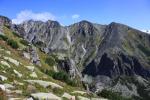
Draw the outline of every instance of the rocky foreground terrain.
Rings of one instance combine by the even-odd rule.
[[[108,100],[106,99],[115,100],[150,100],[150,35],[125,25],[118,23],[113,22],[108,25],[102,25],[86,21],[82,21],[68,26],[62,26],[56,21],[52,21],[50,20],[46,22],[29,20],[22,23],[18,25],[13,24],[9,18],[0,15],[0,89],[0,99],[5,100],[13,100],[18,98],[20,100],[32,100],[36,99],[41,100],[45,99],[52,100]]]

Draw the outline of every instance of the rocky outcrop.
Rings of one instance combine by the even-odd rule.
[[[41,64],[40,59],[38,53],[36,49],[36,47],[30,45],[30,46],[27,47],[23,53],[23,57],[27,58],[27,59],[31,60],[32,63],[37,65],[40,66],[41,66]]]
[[[12,24],[12,21],[8,18],[4,16],[0,16],[0,26],[6,26],[10,28]]]

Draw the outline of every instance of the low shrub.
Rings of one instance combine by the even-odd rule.
[[[11,26],[7,24],[3,25],[9,29],[11,28]]]
[[[53,78],[57,80],[59,80],[68,84],[68,85],[75,86],[76,86],[76,82],[73,80],[71,80],[69,76],[66,72],[62,71],[58,72],[55,72],[51,70],[50,71],[46,71],[45,73]]]
[[[53,74],[53,78],[59,80],[67,82],[69,80],[69,76],[67,75],[68,74],[62,71],[58,72],[56,72]]]
[[[28,46],[29,42],[23,39],[21,41],[20,39],[20,43],[26,46]]]
[[[99,94],[98,92],[98,96],[103,96],[101,97],[107,98],[111,100],[130,100],[132,99],[121,96],[121,94],[119,94],[119,93],[108,90],[104,90],[106,89],[102,90]]]
[[[11,46],[11,47],[15,49],[19,48],[19,46],[17,42],[11,39],[8,39],[7,42],[7,44]]]
[[[46,45],[41,41],[36,41],[38,42],[34,43],[35,46],[40,47],[45,47]]]
[[[0,39],[6,41],[8,40],[8,37],[4,35],[1,35],[0,33]]]
[[[150,49],[143,46],[144,45],[139,44],[138,47],[145,55],[150,56]]]
[[[12,32],[13,35],[19,37],[20,39],[21,36],[16,33],[17,32]]]
[[[58,95],[62,95],[64,93],[63,89],[55,88],[52,89],[53,93],[54,93]]]
[[[54,66],[55,64],[56,63],[54,58],[50,56],[45,59],[45,63],[46,63],[50,66]]]
[[[4,35],[0,35],[0,39],[6,41],[8,45],[9,45],[13,48],[15,49],[19,48],[19,46],[17,42],[12,39],[10,39],[6,36]]]

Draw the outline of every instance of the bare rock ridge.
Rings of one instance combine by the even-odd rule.
[[[13,30],[19,35],[32,44],[36,45],[39,48],[44,52],[50,55],[55,54],[59,57],[58,61],[60,69],[65,71],[69,73],[72,78],[79,76],[84,83],[88,83],[90,90],[94,92],[98,91],[102,91],[102,89],[112,90],[117,92],[121,92],[125,96],[131,96],[144,97],[141,91],[145,93],[147,98],[150,98],[149,90],[145,90],[147,86],[150,86],[150,35],[123,24],[113,22],[108,25],[103,25],[92,23],[87,21],[83,21],[67,26],[62,26],[56,21],[52,21],[50,20],[46,22],[29,20],[22,23],[23,24],[16,25],[11,23],[11,20],[5,17],[0,17],[0,23],[9,26]],[[88,76],[90,76],[92,81],[89,82]],[[140,84],[142,80],[147,80],[143,82],[145,83]],[[129,84],[134,87],[128,87]],[[138,80],[140,76],[141,80]],[[128,95],[127,93],[131,94],[133,95]]]

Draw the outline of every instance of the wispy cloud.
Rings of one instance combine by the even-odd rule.
[[[142,32],[146,32],[146,33],[150,34],[150,30],[141,30]]]
[[[25,10],[21,11],[21,12],[17,14],[16,18],[12,19],[12,22],[16,24],[19,24],[23,22],[24,21],[32,19],[33,20],[40,20],[46,22],[44,21],[51,20],[56,20],[56,17],[52,14],[48,12],[41,12],[37,13],[33,12],[30,10]]]
[[[72,14],[72,19],[77,19],[81,16],[78,14],[74,14],[73,16]]]

